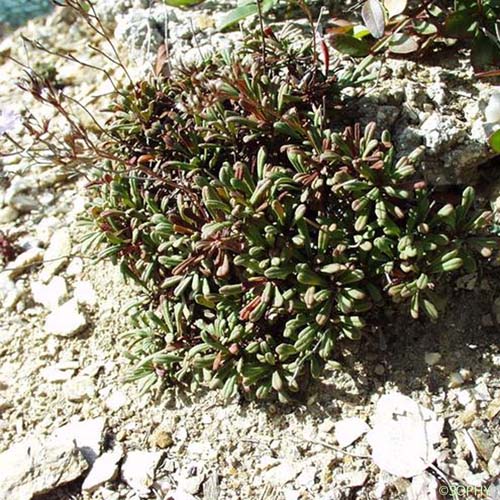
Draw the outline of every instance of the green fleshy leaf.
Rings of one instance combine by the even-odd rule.
[[[489,143],[491,147],[496,153],[500,153],[500,129],[495,132],[489,137]]]
[[[177,7],[189,7],[197,5],[202,3],[206,0],[163,0],[166,5]]]
[[[362,40],[350,35],[342,34],[334,37],[332,41],[334,48],[340,52],[348,55],[354,57],[361,57],[365,56],[369,53],[370,49],[370,44],[364,40]]]

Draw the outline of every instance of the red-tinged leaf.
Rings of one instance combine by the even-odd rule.
[[[384,10],[382,6],[378,0],[367,0],[363,6],[361,12],[363,20],[366,26],[369,30],[373,37],[377,38],[381,38],[384,34],[385,28],[385,21]]]
[[[159,76],[162,75],[167,76],[167,72],[166,69],[168,68],[167,63],[167,53],[168,53],[166,45],[162,44],[159,48],[157,54],[155,65],[155,75]]]
[[[261,301],[261,297],[260,296],[256,296],[245,306],[241,309],[239,316],[240,320],[245,321],[247,321],[252,311],[259,305]]]
[[[325,74],[327,74],[329,70],[330,62],[329,50],[324,40],[322,39],[320,43],[323,59],[325,70]]]
[[[221,365],[222,363],[222,352],[218,352],[215,357],[213,362],[212,369],[213,371],[217,371]]]
[[[415,38],[405,34],[399,33],[392,36],[391,41],[389,45],[389,49],[392,53],[399,54],[406,54],[416,52],[419,48],[418,42]]]
[[[496,153],[500,153],[500,129],[495,132],[489,137],[489,143],[491,147]]]
[[[348,35],[338,35],[331,38],[331,42],[334,48],[340,52],[349,55],[353,57],[361,57],[365,56],[369,53],[370,49],[370,45],[364,40],[360,40],[352,36]]]
[[[403,13],[406,8],[407,4],[407,0],[384,0],[384,5],[387,11],[389,18],[391,18]]]

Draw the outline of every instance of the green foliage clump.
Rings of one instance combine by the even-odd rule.
[[[97,194],[88,212],[96,230],[87,236],[87,246],[104,241],[102,257],[112,257],[128,277],[141,284],[147,292],[141,311],[135,314],[131,356],[137,363],[133,378],[145,377],[147,387],[159,379],[196,387],[203,384],[223,387],[227,397],[241,388],[263,398],[275,391],[284,402],[300,389],[304,378],[320,376],[325,365],[334,359],[338,339],[359,339],[376,311],[389,301],[406,304],[415,319],[423,313],[436,320],[439,302],[436,287],[445,275],[460,268],[474,270],[476,250],[487,256],[494,242],[485,234],[491,215],[474,210],[474,190],[467,187],[457,205],[437,201],[423,183],[413,180],[419,152],[399,159],[387,131],[378,138],[374,125],[348,127],[338,134],[342,113],[341,90],[364,80],[364,68],[348,69],[319,62],[312,44],[300,42],[294,30],[278,36],[268,29],[264,46],[259,37],[250,37],[239,52],[216,54],[197,64],[162,69],[165,76],[137,83],[113,106],[108,131],[110,158],[103,175],[92,183]]]

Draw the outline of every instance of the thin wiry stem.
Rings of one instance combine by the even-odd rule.
[[[21,38],[26,42],[31,44],[35,48],[49,54],[69,61],[74,62],[82,66],[104,73],[112,85],[117,94],[124,95],[118,88],[112,77],[108,70],[83,61],[70,54],[71,55],[64,54],[63,52],[49,49],[39,42],[32,40],[28,38],[21,34]]]
[[[118,52],[107,31],[99,17],[95,9],[94,1],[90,0],[85,0],[85,3],[80,0],[51,0],[57,5],[71,8],[81,16],[92,30],[101,37],[104,38],[109,45],[114,55],[115,62],[123,71],[132,86],[134,82],[131,77],[126,67],[122,62]]]

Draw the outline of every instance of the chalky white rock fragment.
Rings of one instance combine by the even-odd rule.
[[[399,477],[409,478],[422,473],[437,457],[437,453],[434,447],[439,440],[443,427],[443,421],[437,417],[433,411],[423,407],[408,397],[398,393],[381,396],[377,406],[372,422],[373,429],[368,433],[367,438],[372,450],[372,459],[381,469]]]
[[[70,337],[75,335],[82,331],[87,325],[87,320],[84,314],[80,311],[78,303],[75,299],[72,299],[54,309],[47,317],[45,323],[45,329],[48,334],[64,337]]]
[[[34,302],[41,304],[45,307],[52,310],[58,307],[67,295],[67,287],[66,282],[62,276],[54,276],[46,285],[41,282],[36,281],[31,284],[31,289]]]
[[[360,418],[356,417],[352,417],[341,420],[335,424],[335,437],[341,448],[344,448],[355,442],[358,439],[364,434],[370,430],[370,428],[366,422]]]
[[[164,453],[162,452],[132,451],[127,453],[126,457],[121,468],[121,478],[126,483],[140,496],[146,496],[150,494],[150,489],[154,482],[156,469],[163,457]]]
[[[82,490],[90,493],[94,491],[102,485],[114,479],[118,473],[119,463],[123,456],[124,452],[122,446],[118,446],[113,449],[104,453],[96,459],[89,474],[85,479],[82,485]]]
[[[44,439],[36,437],[30,437],[12,446],[7,450],[0,454],[0,498],[9,499],[30,500],[33,496],[46,493],[61,485],[74,480],[81,476],[88,467],[87,462],[69,438],[62,440]]]

